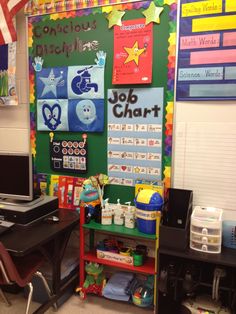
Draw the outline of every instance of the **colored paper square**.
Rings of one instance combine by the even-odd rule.
[[[69,122],[69,130],[75,132],[102,132],[104,128],[104,99],[85,99],[77,100],[79,99],[69,100],[69,110],[68,114]]]
[[[64,100],[47,99],[43,100],[38,100],[37,103],[37,129],[40,131],[67,131],[69,130],[68,125],[68,100]]]
[[[87,65],[83,66],[72,66],[68,68],[68,99],[100,99],[104,98],[104,67],[100,67],[92,65]]]
[[[36,78],[37,98],[40,99],[66,99],[67,97],[67,67],[56,67],[52,68],[43,68],[40,72],[36,72]]]

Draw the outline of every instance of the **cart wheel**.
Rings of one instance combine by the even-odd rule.
[[[82,289],[80,292],[79,298],[80,296],[81,300],[85,300],[86,296],[86,294]]]
[[[102,285],[102,289],[105,287],[106,283],[106,279],[103,279]]]
[[[77,287],[75,290],[76,293],[79,294],[80,294],[80,293],[82,289],[81,287]]]

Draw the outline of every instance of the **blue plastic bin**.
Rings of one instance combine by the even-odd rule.
[[[157,211],[161,211],[163,204],[163,200],[160,194],[159,193],[152,190],[146,190],[144,189],[138,193],[134,201],[136,208],[137,227],[139,231],[148,234],[156,234],[156,223]]]

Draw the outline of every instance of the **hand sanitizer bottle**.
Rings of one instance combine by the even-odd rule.
[[[130,207],[131,202],[126,202],[125,204],[129,205],[128,206],[127,210],[125,214],[125,227],[132,229],[136,228],[135,227],[135,219],[134,212],[132,210],[131,205]]]
[[[101,224],[104,225],[111,225],[112,223],[112,211],[110,210],[108,200],[109,200],[108,197],[105,201],[104,200],[105,204],[103,208],[102,209],[101,220]]]
[[[124,223],[124,216],[122,208],[121,209],[120,199],[117,199],[117,202],[116,207],[114,213],[114,224],[119,225],[123,225]]]

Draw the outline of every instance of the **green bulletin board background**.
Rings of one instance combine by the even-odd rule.
[[[100,133],[87,133],[88,149],[88,172],[84,175],[77,175],[81,177],[87,177],[101,173],[107,174],[107,90],[111,88],[148,87],[164,87],[164,105],[168,100],[167,86],[168,72],[168,60],[169,18],[170,6],[164,5],[164,9],[160,16],[160,24],[153,23],[153,77],[152,84],[136,85],[112,85],[113,47],[113,28],[109,29],[106,17],[106,13],[102,13],[100,8],[87,10],[79,10],[78,13],[83,16],[70,17],[70,12],[53,14],[34,17],[29,17],[29,36],[33,40],[29,47],[30,78],[32,83],[34,76],[34,72],[32,72],[32,63],[35,57],[42,53],[42,46],[46,45],[49,50],[51,45],[60,46],[63,42],[72,43],[77,38],[82,41],[99,40],[99,47],[97,51],[93,50],[80,52],[71,52],[67,57],[65,53],[57,54],[44,53],[40,56],[44,59],[43,67],[54,67],[74,65],[84,65],[95,64],[96,52],[101,49],[107,53],[105,72],[105,119],[104,132]],[[37,173],[64,175],[69,173],[53,172],[50,167],[49,142],[49,132],[41,131],[36,131],[36,97],[35,90],[31,90],[31,129],[35,136],[34,151],[35,169]],[[120,198],[122,203],[134,199],[134,187],[121,186],[115,185],[108,185],[105,189],[105,196],[110,198],[110,202],[115,202],[117,198]],[[72,32],[67,34],[59,32],[55,35],[48,35],[45,30],[50,29],[59,29],[58,26],[72,25],[93,25],[96,20],[96,29],[89,31]],[[142,12],[149,6],[150,2],[143,2],[143,8],[139,9],[125,9],[125,14],[122,20],[130,20],[140,18],[145,18]],[[83,132],[54,132],[55,139],[80,140]],[[163,131],[163,144],[165,141],[165,128]],[[163,147],[162,157],[165,155],[165,144]],[[163,128],[166,112],[164,108],[163,123]]]

